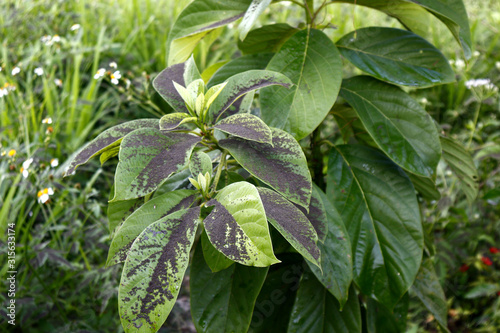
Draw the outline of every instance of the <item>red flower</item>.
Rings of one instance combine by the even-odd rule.
[[[463,273],[464,273],[469,269],[469,265],[465,264],[464,264],[458,269]]]
[[[481,257],[482,262],[486,265],[489,266],[493,265],[492,264],[492,262],[490,258],[486,257],[482,256],[484,257]]]
[[[491,254],[495,254],[500,253],[500,249],[494,247],[490,247],[489,251],[490,251]]]

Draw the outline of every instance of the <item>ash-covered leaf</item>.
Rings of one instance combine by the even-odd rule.
[[[120,161],[117,167],[115,178],[115,196],[112,201],[127,200],[147,195],[155,190],[171,175],[187,165],[192,150],[197,143],[201,141],[200,137],[184,133],[162,132],[158,130],[148,129],[141,129],[133,132],[126,136],[122,141],[119,156]]]
[[[219,144],[222,148],[227,149],[230,153],[246,170],[281,194],[290,201],[308,209],[312,192],[312,182],[305,156],[299,144],[290,134],[278,129],[272,128],[272,132],[273,138],[272,142],[273,146],[266,144],[254,142],[250,142],[236,137],[220,140]]]
[[[212,161],[211,157],[207,154],[201,151],[194,151],[191,156],[189,164],[189,168],[192,176],[197,177],[200,173],[204,175],[208,172],[212,176]]]
[[[121,139],[129,133],[135,130],[143,128],[152,128],[159,129],[159,119],[141,119],[124,123],[110,128],[102,133],[76,153],[65,172],[65,177],[74,174],[77,167],[88,162],[91,158],[100,154],[107,150],[120,145]]]
[[[200,208],[196,207],[174,213],[167,219],[155,222],[144,230],[133,244],[124,266],[118,294],[119,310],[122,324],[126,332],[156,332],[162,325],[168,316],[175,303],[189,260],[189,253],[191,249],[199,222]]]
[[[321,198],[320,191],[319,187],[313,183],[311,199],[309,207],[309,212],[301,206],[297,205],[297,206],[304,214],[308,219],[314,228],[318,236],[318,239],[322,242],[324,241],[328,231],[328,221],[326,211]]]
[[[214,127],[215,128],[231,135],[247,140],[263,143],[272,144],[272,133],[269,127],[258,117],[250,114],[236,114],[220,120]]]
[[[195,117],[191,117],[189,114],[180,112],[178,113],[172,113],[165,115],[160,119],[160,123],[159,124],[160,130],[172,130],[177,128],[183,124],[189,122],[193,122],[197,120],[197,118]]]
[[[157,221],[169,218],[169,214],[188,208],[191,206],[196,198],[196,191],[186,190],[179,190],[166,193],[150,200],[131,214],[122,224],[117,227],[116,231],[111,243],[108,255],[107,266],[113,265],[124,261],[127,257],[128,252],[137,236],[148,226]]]

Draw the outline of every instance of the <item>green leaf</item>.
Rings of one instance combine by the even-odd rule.
[[[129,200],[114,202],[108,204],[107,215],[109,223],[109,230],[112,236],[114,233],[116,228],[120,225],[138,208],[145,202],[141,199],[133,199]],[[110,195],[114,195],[114,190],[113,188]]]
[[[430,178],[418,176],[409,172],[408,175],[416,190],[418,192],[427,200],[438,200],[441,198],[441,194],[437,188],[434,180]]]
[[[204,226],[210,241],[214,247],[233,261],[249,266],[265,267],[280,262],[274,255],[265,212],[263,205],[256,187],[245,181],[231,184],[219,191],[215,200],[211,200],[205,205],[214,207],[212,211],[204,220]]]
[[[278,85],[288,89],[292,84],[290,80],[284,75],[280,73],[267,70],[252,70],[234,75],[227,80],[227,85],[217,98],[213,103],[209,110],[209,119],[216,121],[227,110],[231,111],[231,115],[235,113],[235,111],[230,109],[231,105],[239,98],[245,94],[254,90],[273,85]]]
[[[441,1],[429,0],[396,0],[392,1],[378,0],[337,0],[336,2],[342,2],[353,3],[377,9],[397,18],[412,31],[422,23],[414,21],[423,15],[410,6],[418,5],[424,8],[435,16],[447,26],[457,40],[461,45],[466,59],[470,59],[472,46],[470,29],[466,9],[462,0],[445,0]]]
[[[209,80],[212,78],[216,71],[217,71],[223,66],[229,62],[228,60],[223,60],[225,61],[220,61],[206,68],[201,74],[203,81],[204,79],[205,84],[208,84]],[[222,82],[225,80],[221,81]]]
[[[223,119],[216,124],[214,128],[226,133],[243,139],[272,145],[272,133],[270,128],[259,118],[250,114],[236,114]]]
[[[435,272],[434,266],[430,258],[423,261],[418,274],[411,290],[434,317],[442,328],[448,332],[447,325],[447,305],[446,298],[438,278]]]
[[[342,37],[336,44],[341,54],[357,67],[375,77],[392,83],[423,88],[441,84],[455,82],[455,75],[449,63],[442,53],[431,44],[421,37],[409,31],[393,28],[369,27],[356,30]]]
[[[238,43],[238,48],[245,54],[252,54],[268,52],[276,53],[287,39],[300,30],[284,23],[275,23],[277,24],[266,25],[254,30],[250,31],[243,41],[239,40]]]
[[[188,5],[180,14],[171,29],[168,40],[169,47],[168,60],[168,65],[173,65],[184,61],[189,57],[199,41],[206,35],[213,30],[228,24],[242,17],[249,7],[251,0],[233,0],[229,1],[211,0],[195,0]]]
[[[334,44],[323,32],[314,29],[298,31],[282,46],[280,50],[271,60],[267,69],[282,73],[289,77],[295,85],[290,90],[279,87],[269,87],[261,91],[260,99],[262,118],[268,125],[286,130],[299,140],[310,134],[324,119],[335,102],[340,87],[342,76],[340,55]]]
[[[249,267],[237,264],[214,274],[205,262],[200,246],[195,249],[190,274],[190,303],[193,322],[198,332],[216,332],[220,333],[229,332],[246,332],[250,324],[254,305],[267,274],[268,268]]]
[[[174,85],[174,82],[183,87],[187,87],[191,83],[196,80],[201,79],[201,76],[197,68],[193,56],[185,62],[171,66],[165,69],[156,76],[152,83],[154,88],[167,103],[177,112],[188,113],[184,100],[178,92]]]
[[[157,189],[170,175],[186,166],[194,146],[201,141],[200,137],[182,133],[163,133],[157,130],[151,129],[140,129],[129,134],[122,140],[119,156],[119,161],[115,176],[115,195],[112,201],[127,200],[147,195]]]
[[[88,162],[91,158],[117,146],[119,146],[122,138],[129,133],[135,130],[143,128],[159,128],[159,123],[158,119],[141,119],[124,123],[110,128],[102,133],[76,153],[65,172],[65,177],[74,174],[77,167]]]
[[[397,303],[392,311],[383,305],[372,299],[368,298],[366,302],[366,329],[368,333],[393,333],[406,332],[406,326],[409,304],[409,298],[407,293]]]
[[[500,288],[500,285],[497,283],[479,283],[469,290],[464,296],[467,299],[481,298],[491,296],[498,292]]]
[[[317,185],[313,183],[312,192],[309,208],[309,212],[302,206],[297,206],[304,214],[308,219],[314,228],[318,236],[318,239],[322,242],[324,241],[328,232],[328,219],[324,204],[323,205],[321,189]]]
[[[118,145],[113,145],[111,148],[104,150],[100,156],[100,160],[101,166],[107,161],[112,158],[118,155],[120,148],[120,146]]]
[[[329,156],[328,171],[327,196],[332,199],[335,207],[340,213],[348,231],[352,246],[354,273],[354,280],[363,294],[373,297],[391,310],[411,285],[416,277],[421,262],[423,246],[423,233],[418,204],[414,188],[407,176],[400,168],[379,151],[368,147],[357,145],[341,145],[332,149]]]
[[[323,243],[317,243],[321,253],[321,270],[308,263],[310,268],[316,277],[323,285],[340,303],[340,309],[343,308],[349,296],[349,290],[353,277],[353,263],[350,239],[345,226],[339,214],[322,191],[314,184],[313,193],[318,193],[319,199],[324,206],[327,216],[328,230]]]
[[[207,264],[212,272],[217,272],[225,269],[232,265],[235,262],[229,259],[212,245],[205,230],[204,230],[201,236],[201,242],[203,251],[203,255]]]
[[[260,54],[255,54],[242,56],[231,60],[219,68],[210,79],[207,84],[207,87],[211,87],[224,82],[234,75],[248,71],[253,70],[264,70],[271,59],[273,55],[272,53],[262,53]]]
[[[208,172],[212,176],[212,160],[209,155],[201,151],[194,151],[191,156],[189,164],[189,168],[192,175],[196,178],[200,172],[203,176]]]
[[[311,273],[306,271],[303,275],[300,283],[288,328],[288,333],[326,333],[347,332],[352,333],[357,332],[361,332],[361,318],[359,302],[354,287],[350,291],[351,295],[342,311],[337,300],[331,295]]]
[[[456,175],[461,185],[461,189],[465,194],[469,203],[472,203],[477,198],[479,187],[478,180],[479,178],[478,173],[471,156],[465,148],[459,143],[453,139],[441,136],[440,140],[443,151],[443,158]]]
[[[153,223],[162,220],[168,219],[171,214],[179,210],[189,208],[195,200],[197,191],[187,190],[179,190],[166,193],[150,200],[136,210],[125,219],[123,223],[118,225],[114,236],[110,245],[106,266],[110,266],[125,261],[128,253],[134,241],[144,229]]]
[[[190,117],[190,115],[186,113],[171,113],[165,115],[160,119],[160,123],[159,124],[160,130],[172,130],[177,128],[183,124],[189,122],[193,122],[197,121],[197,117]]]
[[[147,227],[139,236],[132,246],[124,266],[118,294],[118,302],[121,321],[125,332],[155,332],[160,329],[175,304],[189,260],[189,253],[193,243],[199,221],[200,207],[180,211],[172,215],[167,219],[158,221]]]
[[[393,161],[404,169],[421,176],[428,177],[433,177],[441,156],[441,147],[439,142],[437,130],[432,119],[420,105],[420,104],[399,88],[366,76],[357,76],[343,81],[340,94],[356,111],[365,128],[376,143]]]
[[[254,24],[262,13],[268,6],[271,2],[271,0],[253,0],[246,12],[241,22],[238,27],[239,33],[239,39],[244,40]]]
[[[267,219],[293,247],[296,250],[306,259],[320,268],[320,250],[316,244],[318,239],[317,234],[311,223],[303,213],[294,205],[279,194],[272,190],[265,188],[259,187],[257,188],[265,210]]]
[[[312,190],[311,176],[308,168],[306,159],[301,147],[295,139],[289,134],[281,130],[272,128],[273,141],[272,142],[273,146],[266,144],[246,141],[235,137],[218,141],[219,145],[223,148],[228,150],[231,154],[248,172],[268,185],[281,194],[289,200],[308,209]]]
[[[358,114],[352,108],[346,104],[341,105],[337,104],[332,108],[332,112],[338,125],[340,131],[342,135],[343,142],[345,143],[352,142],[351,138],[354,138],[355,142],[367,145],[373,146],[377,146],[367,131],[363,124],[359,118]]]

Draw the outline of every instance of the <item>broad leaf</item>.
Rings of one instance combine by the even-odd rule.
[[[272,145],[272,133],[270,128],[259,118],[250,114],[236,114],[223,119],[216,124],[214,128],[226,133],[243,139]]]
[[[311,133],[323,120],[335,102],[340,87],[342,76],[340,55],[332,41],[321,31],[313,29],[298,31],[282,46],[280,50],[271,60],[266,69],[279,72],[288,76],[295,85],[290,89],[285,89],[281,87],[270,87],[262,90],[260,97],[261,110],[263,119],[268,125],[286,130],[299,140]]]
[[[273,252],[265,211],[257,189],[252,184],[245,182],[240,182],[229,185],[217,193],[216,200],[210,200],[206,206],[215,206],[210,214],[205,218],[204,223],[205,229],[210,240],[214,247],[233,261],[249,266],[265,267],[279,262]]]
[[[177,128],[183,124],[189,122],[194,122],[198,119],[195,117],[191,117],[189,114],[181,112],[182,113],[172,113],[164,115],[160,120],[159,124],[160,130],[172,130]]]
[[[253,0],[246,12],[238,28],[239,32],[239,39],[244,40],[251,29],[253,25],[254,25],[258,18],[271,2],[271,0]]]
[[[367,131],[363,124],[359,118],[358,114],[352,108],[346,104],[341,105],[337,104],[332,108],[332,114],[333,114],[338,125],[340,131],[342,135],[343,142],[346,143],[352,142],[352,137],[356,143],[359,143],[372,146],[377,146]]]
[[[284,23],[275,23],[277,24],[266,25],[254,30],[250,31],[244,41],[238,40],[238,48],[245,54],[252,54],[268,52],[277,52],[289,37],[290,37],[300,30]]]
[[[200,207],[177,212],[168,219],[155,222],[144,230],[133,244],[124,266],[118,294],[119,310],[122,324],[126,332],[156,332],[163,324],[174,305],[189,261],[189,253],[193,243],[199,221]]]
[[[337,300],[325,289],[312,273],[306,271],[303,275],[300,283],[288,328],[288,333],[326,333],[347,332],[352,333],[357,332],[361,332],[361,318],[359,302],[354,287],[350,291],[351,294],[342,311]]]
[[[169,48],[168,64],[173,65],[184,61],[189,57],[199,41],[207,34],[213,30],[228,24],[242,17],[248,8],[252,0],[234,0],[230,1],[210,0],[195,0],[188,5],[180,14],[171,29],[168,40]]]
[[[438,278],[435,272],[434,265],[430,259],[424,260],[411,290],[434,317],[442,328],[448,332],[447,323],[447,305],[446,298]]]
[[[152,83],[155,89],[176,112],[183,113],[188,113],[184,100],[180,95],[174,85],[174,81],[182,87],[187,87],[192,82],[198,79],[201,79],[201,76],[192,57],[185,62],[171,66],[165,69],[156,76]]]
[[[308,169],[306,159],[301,147],[295,139],[289,134],[281,130],[273,128],[272,131],[273,138],[272,142],[273,146],[266,144],[246,141],[235,137],[218,141],[219,145],[223,148],[228,150],[235,159],[249,172],[254,176],[270,186],[289,200],[308,209],[312,190],[311,176]]]
[[[418,176],[409,172],[408,175],[416,190],[418,192],[427,200],[438,200],[441,198],[441,194],[437,188],[434,180],[430,178]]]
[[[239,98],[245,94],[254,90],[273,85],[278,85],[283,87],[283,89],[287,89],[291,87],[292,83],[286,76],[280,73],[267,70],[252,70],[237,74],[229,78],[225,87],[209,109],[209,119],[216,122],[223,113],[230,108],[233,103]],[[236,110],[230,110],[233,115]]]
[[[342,37],[336,44],[341,54],[357,67],[366,72],[380,79],[396,84],[419,87],[426,87],[453,82],[455,81],[455,75],[448,61],[438,49],[421,37],[409,31],[394,28],[374,27],[369,27],[356,30]]]
[[[102,152],[99,159],[101,164],[101,166],[107,161],[112,158],[118,155],[120,147],[119,145],[112,145],[114,146],[110,147]]]
[[[407,27],[411,30],[418,32],[422,23],[422,12],[412,7],[417,5],[424,8],[434,15],[448,27],[456,39],[461,45],[466,59],[470,59],[472,44],[468,18],[464,4],[462,0],[443,0],[439,1],[431,0],[395,0],[391,1],[381,0],[336,0],[332,2],[340,2],[353,3],[377,9],[397,18]]]
[[[423,235],[418,204],[413,186],[408,178],[400,168],[380,152],[372,148],[356,145],[341,145],[332,149],[329,156],[327,196],[333,200],[335,208],[339,211],[348,231],[352,247],[354,271],[354,280],[363,294],[373,297],[391,309],[412,284],[420,266],[423,247]]]
[[[309,208],[309,212],[303,207],[296,205],[304,214],[308,219],[314,228],[318,236],[318,239],[323,243],[328,232],[328,219],[324,204],[323,203],[321,190],[318,186],[313,183],[312,192]]]
[[[469,203],[473,202],[477,196],[479,187],[478,180],[478,173],[471,156],[463,146],[457,142],[449,138],[444,137],[440,137],[440,140],[443,151],[443,158],[448,165],[455,173],[461,184],[461,188],[465,194]]]
[[[320,265],[320,251],[316,243],[318,239],[317,234],[311,223],[307,218],[298,208],[288,201],[282,196],[274,191],[266,188],[259,187],[258,191],[266,212],[267,219],[295,249],[307,260],[319,267]]]
[[[115,195],[112,201],[127,200],[147,195],[157,189],[170,175],[186,166],[194,146],[201,141],[200,137],[182,133],[163,133],[157,130],[151,129],[140,129],[129,134],[122,140],[119,156],[119,161],[115,176]]]
[[[194,203],[196,191],[184,190],[177,191],[169,192],[150,200],[131,214],[124,220],[123,224],[119,225],[113,238],[109,250],[107,262],[107,266],[113,265],[125,261],[128,253],[134,241],[141,232],[151,224],[160,220],[168,219],[170,214],[189,207]]]
[[[393,310],[389,310],[387,307],[370,298],[366,299],[366,331],[369,333],[393,333],[406,332],[406,328],[409,305],[409,298],[407,293],[398,301]]]
[[[208,172],[211,176],[213,170],[212,161],[211,157],[207,154],[201,151],[194,151],[191,156],[189,164],[189,168],[192,175],[196,178],[200,173],[204,175]]]
[[[102,133],[76,153],[65,172],[65,177],[74,174],[77,167],[88,162],[91,158],[100,154],[109,149],[119,146],[122,138],[129,133],[135,130],[143,128],[159,128],[159,123],[158,119],[141,119],[124,123],[110,128]]]
[[[259,54],[255,54],[242,56],[231,60],[219,68],[210,79],[207,84],[207,87],[211,87],[222,83],[227,80],[231,77],[237,74],[252,70],[264,70],[267,66],[273,55],[272,53],[263,53]]]
[[[249,267],[237,264],[213,274],[205,261],[200,246],[195,249],[190,274],[190,303],[193,322],[198,332],[216,332],[221,333],[228,332],[246,332],[250,324],[254,305],[267,274],[268,268]]]
[[[293,306],[296,292],[299,286],[300,280],[305,264],[301,256],[297,254],[285,254],[280,257],[283,261],[281,264],[270,267],[268,274],[256,302],[249,331],[251,333],[286,332],[290,316]]]
[[[139,199],[135,199],[115,202],[108,204],[107,215],[109,223],[109,230],[112,236],[114,233],[116,228],[120,225],[138,208],[144,203],[143,198]],[[110,197],[114,195],[114,189],[111,189]]]
[[[356,111],[365,128],[376,143],[393,161],[404,169],[421,176],[428,177],[433,177],[441,155],[441,148],[437,131],[432,119],[420,105],[420,104],[399,88],[366,76],[358,76],[343,81],[340,94]]]
[[[225,269],[235,263],[224,255],[213,246],[208,238],[206,231],[204,231],[201,236],[201,242],[203,251],[203,255],[207,264],[212,272],[217,272]]]
[[[321,253],[321,270],[314,266],[308,263],[310,268],[316,277],[323,285],[340,303],[340,309],[343,308],[349,296],[349,290],[353,277],[353,263],[350,239],[345,226],[339,214],[322,191],[315,186],[313,192],[318,194],[326,212],[328,227],[326,238],[323,243],[317,243]]]

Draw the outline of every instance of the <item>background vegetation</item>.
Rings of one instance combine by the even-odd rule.
[[[166,42],[170,24],[189,1],[157,0],[114,0],[110,1],[72,0],[7,0],[0,3],[0,238],[0,276],[4,277],[7,272],[5,230],[8,223],[15,223],[17,276],[17,328],[32,332],[115,331],[121,328],[116,305],[120,266],[103,269],[110,239],[107,231],[106,204],[115,161],[109,161],[101,167],[97,161],[82,167],[75,177],[61,179],[65,162],[76,149],[106,128],[129,119],[160,116],[171,111],[150,86],[151,79],[166,66]],[[427,27],[427,38],[446,54],[457,72],[457,81],[452,84],[412,92],[434,118],[444,125],[441,130],[460,140],[472,153],[479,172],[480,193],[477,200],[471,203],[460,189],[459,180],[442,164],[438,169],[439,187],[442,197],[438,202],[427,202],[423,212],[426,228],[434,230],[425,242],[437,253],[435,264],[448,300],[450,330],[462,332],[492,332],[500,330],[500,176],[500,102],[498,90],[469,87],[471,79],[489,79],[493,85],[500,87],[500,4],[497,0],[465,0],[470,19],[475,52],[472,60],[466,65],[458,45],[446,28],[437,20]],[[330,6],[324,14],[325,32],[335,40],[352,30],[370,25],[399,26],[397,21],[373,10],[340,4]],[[200,70],[237,56],[237,32],[228,27],[216,40],[205,40],[196,48],[195,57]],[[186,287],[165,327],[165,332],[190,331],[188,291]],[[433,319],[416,302],[411,305],[409,332],[438,332]],[[285,1],[271,7],[261,18],[261,22],[284,21],[299,26],[299,15]],[[0,326],[6,328],[6,282],[0,285]],[[331,130],[339,143],[343,140],[339,130],[333,122]]]

